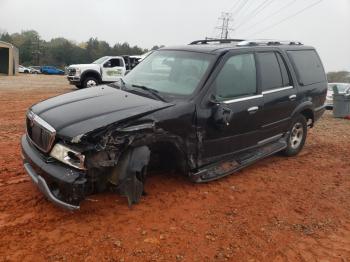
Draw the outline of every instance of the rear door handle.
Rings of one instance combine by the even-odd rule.
[[[251,114],[256,113],[259,109],[259,107],[258,106],[254,106],[247,109],[247,111]]]
[[[297,96],[294,94],[292,95],[290,95],[289,98],[292,102],[293,101],[295,100]]]

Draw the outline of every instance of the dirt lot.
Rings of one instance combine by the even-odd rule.
[[[22,168],[19,141],[24,131],[24,117],[26,109],[33,103],[58,94],[74,90],[63,77],[25,75],[14,77],[0,77],[0,257],[0,261],[160,261],[350,261],[350,121],[334,119],[327,112],[314,129],[310,130],[306,146],[298,157],[288,158],[277,155],[269,158],[226,178],[207,184],[193,184],[179,174],[151,173],[146,188],[148,195],[138,204],[129,209],[125,198],[109,193],[92,196],[82,203],[81,211],[72,213],[56,207],[46,200],[29,179]]]

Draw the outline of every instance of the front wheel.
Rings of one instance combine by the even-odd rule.
[[[87,88],[97,86],[98,84],[98,82],[96,78],[92,77],[87,77],[83,82],[83,88]]]
[[[299,115],[293,119],[291,127],[289,131],[289,134],[287,142],[287,148],[282,152],[287,156],[294,156],[298,154],[302,149],[305,143],[305,142],[307,135],[307,122],[306,118],[302,115]]]

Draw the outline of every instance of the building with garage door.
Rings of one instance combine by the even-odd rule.
[[[15,75],[18,73],[19,57],[19,53],[17,48],[11,44],[6,42],[0,41],[0,76],[1,74],[10,75]]]

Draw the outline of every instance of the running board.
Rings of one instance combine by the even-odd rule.
[[[196,183],[200,183],[212,181],[223,177],[233,173],[262,159],[272,155],[286,148],[287,146],[285,139],[281,139],[276,142],[267,144],[259,148],[245,152],[241,154],[237,155],[231,159],[222,161],[210,166],[202,168],[197,172],[190,175],[191,180]]]

